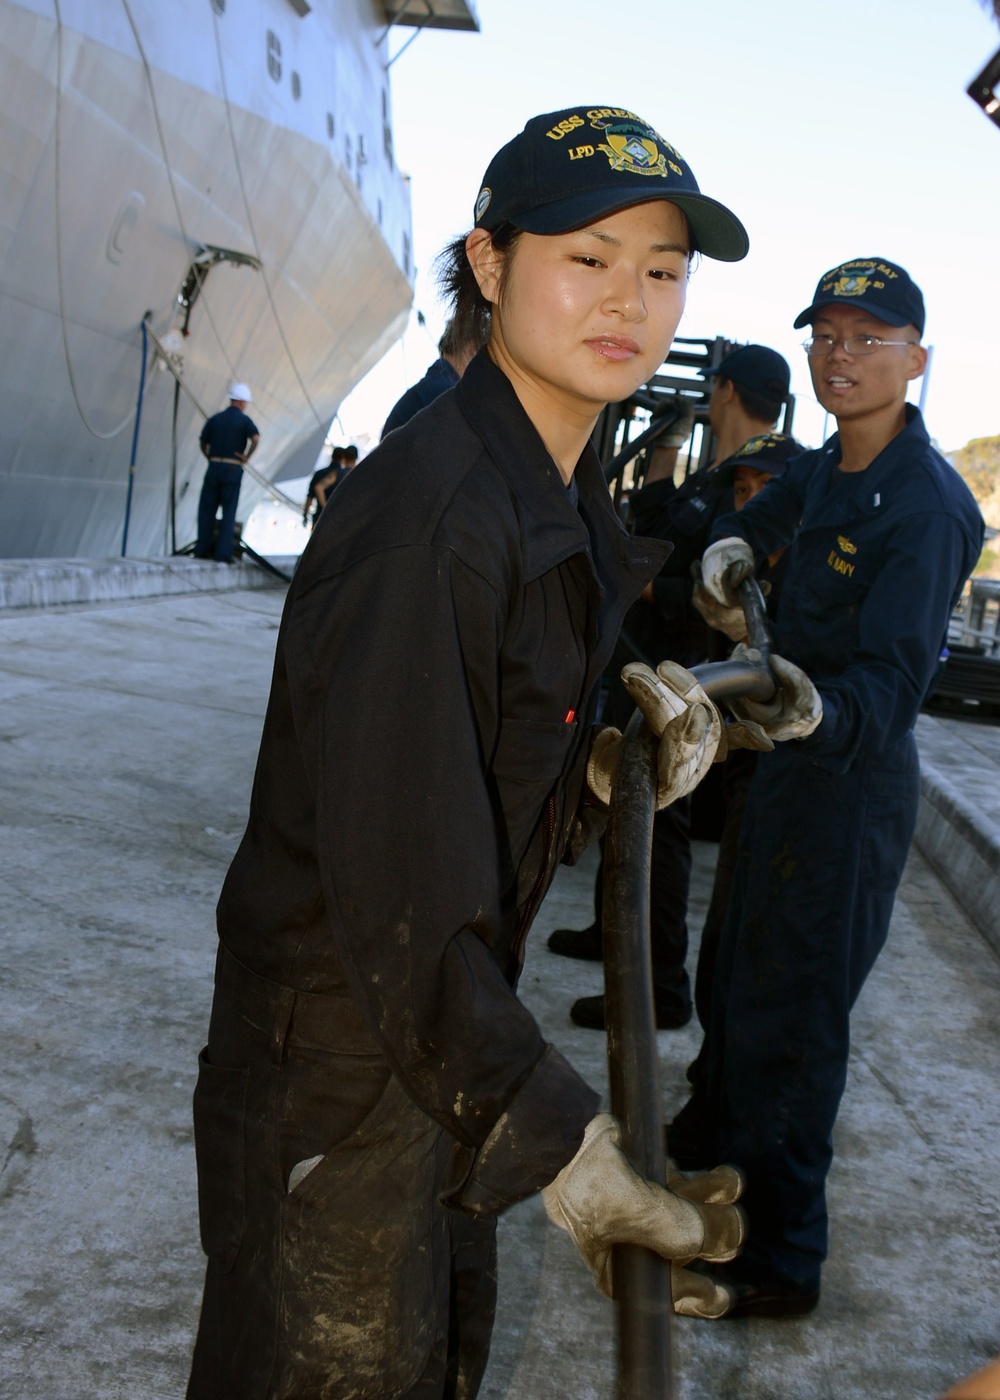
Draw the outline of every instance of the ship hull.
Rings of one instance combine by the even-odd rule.
[[[154,63],[164,11],[135,0],[127,8],[138,32],[89,33],[71,26],[71,7],[63,0],[61,29],[49,11],[0,2],[0,174],[7,192],[0,220],[0,557],[105,556],[122,548],[143,356],[143,319],[158,339],[174,346],[184,391],[149,348],[131,497],[127,552],[150,557],[192,539],[203,462],[196,444],[203,416],[223,407],[233,377],[251,384],[261,443],[255,465],[271,480],[310,443],[318,450],[340,400],[400,335],[411,303],[408,193],[397,171],[371,171],[349,167],[350,147],[312,138],[305,108],[287,122],[267,89],[259,100],[248,87],[246,29],[225,31],[232,17],[213,17],[208,3],[184,12],[185,23],[198,22],[195,71],[183,73],[183,61]],[[258,260],[261,268],[221,261],[204,274],[189,312],[179,301],[195,255],[207,244]],[[351,38],[363,40],[375,21],[359,0]],[[286,4],[273,18],[261,0],[260,24],[300,21]],[[246,478],[241,516],[262,496],[261,488]],[[336,6],[339,24],[351,6]],[[73,15],[84,26],[88,6]]]

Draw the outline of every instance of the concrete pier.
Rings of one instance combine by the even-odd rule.
[[[919,719],[917,731],[922,771],[922,797],[916,842],[958,902],[1000,957],[1000,724],[977,724],[958,719],[924,715]]]
[[[283,596],[281,588],[235,589],[0,612],[0,825],[3,841],[0,1013],[4,1027],[0,1092],[0,1397],[11,1400],[174,1400],[183,1393],[201,1283],[190,1109],[196,1058],[206,1031],[215,945],[213,910],[222,878],[242,831]],[[675,1322],[677,1400],[930,1400],[1000,1351],[1000,1214],[995,1187],[1000,1144],[1000,961],[920,852],[911,858],[888,946],[860,999],[830,1191],[832,1244],[819,1311],[799,1321]],[[566,1238],[547,1224],[537,1198],[512,1209],[501,1221],[500,1306],[493,1356],[482,1394],[490,1400],[609,1400],[614,1394],[613,1316]],[[593,868],[561,869],[532,935],[521,992],[551,1039],[599,1086],[604,1087],[604,1038],[569,1023],[569,1002],[600,987],[600,967],[554,958],[544,946],[551,928],[589,922]],[[920,746],[966,804],[982,866],[952,883],[989,901],[1000,822],[951,753],[977,772],[1000,776],[992,730],[921,720]],[[685,1067],[698,1046],[696,1029],[659,1034],[666,1116],[683,1102]],[[696,933],[707,904],[715,847],[698,846],[690,923]],[[964,857],[960,839],[950,837],[932,856],[945,869]]]
[[[109,559],[0,560],[0,612],[25,608],[43,608],[205,592],[211,593],[274,587],[275,577],[246,558],[232,565],[180,556],[168,558],[148,559],[127,558]],[[292,565],[294,560],[274,560],[276,566]]]

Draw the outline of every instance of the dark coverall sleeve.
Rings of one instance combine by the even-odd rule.
[[[665,577],[659,574],[652,582],[653,602],[662,625],[670,627],[677,626],[687,621],[691,612],[693,592],[693,579],[680,577]]]
[[[448,549],[423,544],[382,551],[307,589],[293,609],[285,639],[293,716],[306,770],[313,775],[322,885],[338,952],[396,1074],[420,1106],[460,1144],[448,1201],[472,1212],[494,1212],[548,1183],[575,1153],[598,1097],[542,1036],[530,1013],[519,1002],[491,948],[513,916],[500,903],[511,882],[504,867],[502,822],[489,766],[500,734],[498,661],[506,612],[494,588]]]
[[[848,663],[838,674],[812,676],[823,701],[824,717],[813,734],[795,742],[816,764],[833,772],[844,772],[858,760],[880,753],[899,742],[913,726],[922,701],[934,678],[957,586],[965,579],[968,543],[956,519],[928,510],[905,518],[885,538],[878,572],[859,609],[857,632]],[[803,483],[794,471],[770,483],[742,512],[718,521],[712,536],[741,535],[759,558],[793,541],[804,504]],[[809,669],[808,660],[792,658]],[[817,636],[817,650],[824,638]]]

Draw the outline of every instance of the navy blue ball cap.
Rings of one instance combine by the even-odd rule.
[[[787,361],[777,351],[762,345],[750,344],[735,348],[724,357],[718,365],[702,372],[704,378],[720,376],[753,391],[771,398],[783,399],[788,395],[790,386],[790,368]]]
[[[772,476],[781,475],[805,449],[793,437],[772,432],[755,436],[742,445],[740,449],[711,472],[711,481],[721,487],[733,485],[737,468],[744,466]]]
[[[794,321],[794,328],[798,329],[813,324],[817,313],[824,305],[847,304],[860,307],[876,318],[895,328],[913,324],[922,336],[925,324],[925,308],[921,291],[903,268],[882,258],[871,257],[850,260],[833,268],[821,277],[815,291],[812,303]]]
[[[679,153],[639,116],[624,109],[594,106],[572,108],[535,117],[491,159],[473,212],[475,225],[493,232],[504,223],[534,234],[557,234],[571,231],[633,204],[663,199],[677,205],[687,218],[698,252],[721,261],[740,261],[748,252],[749,242],[744,226],[728,208],[701,193],[694,175]]]

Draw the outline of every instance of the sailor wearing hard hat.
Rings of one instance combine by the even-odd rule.
[[[212,558],[219,562],[231,562],[237,508],[244,465],[255,450],[259,441],[259,430],[245,411],[253,396],[246,383],[234,382],[229,389],[230,407],[207,419],[200,435],[200,447],[209,464],[204,478],[198,509],[198,531],[194,556],[205,559]],[[213,544],[213,534],[217,512],[221,506],[222,516]]]

